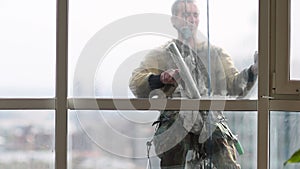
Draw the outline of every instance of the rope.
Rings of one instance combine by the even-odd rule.
[[[211,56],[210,51],[210,26],[209,28],[210,23],[208,22],[210,22],[209,17],[209,0],[207,0],[207,35],[208,51],[208,96],[212,95],[211,94],[211,58],[210,54]]]
[[[209,8],[209,0],[207,0],[207,35],[208,51],[208,96],[212,95],[211,94],[211,61],[210,44],[210,27]],[[208,130],[209,128],[209,136],[210,134],[209,141],[210,148],[209,159],[209,168],[212,168],[212,132],[211,125],[209,125]],[[208,114],[208,119],[209,123],[208,124],[211,124],[211,116],[212,115]]]
[[[147,165],[146,169],[152,169],[151,161],[150,156],[150,152],[153,140],[152,138],[149,142],[148,140],[146,144],[147,146],[147,159],[148,157]]]

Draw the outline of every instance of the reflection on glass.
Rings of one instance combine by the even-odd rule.
[[[13,168],[14,169],[55,169],[54,160],[54,111],[34,110],[0,110],[0,168],[3,169]]]
[[[110,97],[121,97],[130,98],[135,97],[128,87],[128,82],[133,69],[138,67],[143,58],[149,51],[162,46],[172,39],[177,39],[179,27],[171,19],[171,7],[174,1],[173,0],[161,1],[156,0],[145,3],[135,0],[130,0],[123,4],[125,8],[121,8],[108,17],[102,13],[109,13],[115,6],[114,2],[109,2],[104,6],[99,2],[93,1],[88,3],[81,1],[70,1],[70,46],[69,50],[70,58],[70,73],[69,78],[74,82],[70,84],[69,96]],[[258,1],[247,0],[242,2],[235,0],[223,1],[220,0],[211,2],[210,7],[212,12],[210,18],[210,43],[224,49],[224,53],[229,53],[237,70],[242,71],[247,69],[253,64],[254,54],[257,49],[258,33]],[[197,16],[196,28],[194,28],[196,42],[207,42],[207,33],[206,4],[202,1],[197,2],[200,13]],[[256,83],[246,98],[257,98]],[[212,65],[211,71],[214,72],[217,65],[215,61]],[[215,95],[227,95],[223,92],[213,92]],[[203,51],[203,58],[207,59],[206,55],[208,51]],[[236,8],[228,11],[233,5]],[[182,19],[178,24],[184,24]],[[212,58],[216,52],[211,52]],[[135,4],[134,10],[131,4]],[[153,14],[145,14],[147,11]],[[138,22],[140,26],[133,26],[137,24]],[[184,32],[185,29],[179,29]],[[192,47],[195,51],[198,49]],[[225,86],[221,84],[219,86]]]
[[[68,154],[70,160],[68,165],[74,168],[88,169],[91,168],[108,168],[115,169],[119,168],[126,169],[130,169],[134,168],[139,169],[145,168],[149,165],[147,155],[147,148],[146,143],[151,140],[155,131],[157,126],[152,126],[152,123],[157,120],[160,112],[154,111],[107,111],[69,111],[69,126],[68,143],[69,147]],[[234,134],[236,134],[244,149],[244,154],[237,156],[239,164],[244,168],[256,168],[257,163],[256,159],[257,149],[257,112],[225,112],[229,126]],[[149,152],[152,168],[159,168],[159,159],[156,155],[153,144],[152,145]]]
[[[238,156],[238,161],[241,166],[241,168],[257,168],[257,112],[235,112],[225,111],[224,113],[226,118],[228,119],[227,121],[229,126],[233,132],[235,134],[236,134],[244,149],[244,154]]]
[[[300,144],[299,140],[300,132],[300,125],[299,127],[300,119],[300,114],[296,112],[271,112],[270,117],[270,168],[283,168],[283,164],[296,150],[300,149]],[[300,164],[295,163],[297,164],[288,164],[284,167],[287,169],[298,169],[300,166]]]
[[[54,0],[39,1],[35,0],[5,0],[1,1],[0,10],[0,19],[1,25],[0,38],[0,44],[1,48],[0,53],[1,58],[0,67],[0,75],[1,79],[0,88],[1,97],[54,97],[55,73],[55,37],[56,33],[55,28],[56,8]]]
[[[299,68],[300,62],[300,50],[298,46],[299,46],[300,40],[300,32],[299,34],[300,26],[300,19],[299,21],[300,12],[298,8],[300,4],[300,2],[297,0],[291,0],[291,15],[290,40],[290,79],[293,80],[300,80],[300,72]]]
[[[69,154],[71,165],[75,168],[87,169],[90,168],[108,168],[115,169],[120,168],[124,169],[141,168],[146,168],[147,162],[146,153],[147,155],[146,142],[151,140],[155,128],[151,124],[157,119],[158,111],[80,111],[70,111],[69,116],[69,150]],[[152,146],[150,154],[151,158],[156,160],[152,165],[156,168],[158,160],[153,155],[154,151]]]

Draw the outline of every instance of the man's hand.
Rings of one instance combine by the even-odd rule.
[[[258,52],[256,51],[254,55],[254,63],[251,67],[251,70],[255,76],[256,75],[258,74]]]
[[[168,70],[167,70],[161,73],[160,77],[160,81],[164,84],[175,84],[176,82],[177,81],[181,79],[179,75],[179,70],[177,69],[170,69]]]

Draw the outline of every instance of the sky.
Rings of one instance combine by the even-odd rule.
[[[55,67],[55,5],[55,1],[51,0],[44,1],[34,0],[22,1],[24,0],[0,0],[0,21],[1,25],[0,32],[0,50],[0,75],[1,79],[0,88],[0,97],[54,97]]]
[[[56,22],[56,0],[0,0],[0,21],[1,25],[0,32],[0,75],[1,79],[0,88],[0,98],[23,97],[25,98],[32,97],[50,98],[55,96],[55,86]],[[159,0],[143,1],[139,0],[117,1],[111,1],[89,0],[69,0],[69,80],[70,96],[72,96],[73,90],[73,77],[78,65],[78,61],[83,51],[94,37],[105,28],[110,26],[124,18],[139,14],[150,13],[170,15],[171,11],[170,8],[173,0]],[[257,2],[252,0],[246,0],[242,2],[238,0],[214,0],[210,5],[210,28],[211,42],[224,48],[229,51],[237,62],[246,61],[243,65],[237,65],[240,69],[244,68],[252,63],[252,57],[257,48]],[[124,39],[120,39],[106,54],[104,58],[97,63],[97,69],[93,72],[85,71],[83,77],[87,74],[95,74],[93,83],[96,93],[105,97],[133,97],[131,93],[128,89],[128,80],[130,73],[139,63],[144,53],[153,48],[161,45],[171,38],[170,36],[151,32],[135,34]],[[207,32],[206,7],[206,1],[200,0],[200,30],[205,36]],[[49,119],[52,112],[38,113],[34,119]],[[133,23],[132,28],[137,27],[139,23]],[[22,118],[25,123],[29,122],[27,118]],[[150,20],[154,26],[157,22]],[[236,6],[231,10],[227,9],[232,6]],[[21,117],[18,111],[17,117]],[[124,30],[120,27],[120,32]],[[24,115],[30,119],[32,117]]]
[[[70,25],[69,33],[70,37],[69,44],[69,55],[71,59],[70,72],[75,72],[78,59],[89,42],[93,41],[93,38],[106,27],[110,26],[114,23],[125,17],[129,17],[133,15],[147,13],[156,13],[170,15],[171,11],[170,9],[173,1],[169,0],[160,1],[160,0],[147,1],[131,0],[119,2],[117,6],[114,1],[107,1],[104,6],[98,1],[94,0],[82,1],[70,1]],[[219,0],[215,0],[210,2],[210,39],[213,44],[221,46],[231,54],[234,60],[243,65],[236,65],[240,70],[250,66],[253,61],[253,54],[258,48],[258,2],[250,0],[245,1],[229,0],[225,1]],[[95,79],[96,83],[101,84],[102,89],[99,94],[105,96],[112,94],[108,89],[113,86],[112,81],[114,78],[118,78],[117,68],[133,62],[125,63],[137,53],[157,47],[165,43],[168,38],[158,35],[140,34],[137,36],[133,36],[124,40],[124,39],[112,48],[110,50],[98,66],[97,73]],[[200,0],[200,20],[199,29],[206,37],[207,31],[206,1]],[[131,64],[127,70],[129,72],[139,64],[133,65]],[[140,26],[139,23],[135,23],[131,26],[134,28]],[[86,78],[86,75],[81,75],[75,74],[80,77]],[[233,6],[235,7],[231,10],[227,10]],[[125,81],[124,86],[128,86]],[[155,25],[155,21],[151,21]],[[120,27],[120,31],[124,30]],[[70,77],[73,78],[71,73]]]
[[[1,97],[54,97],[55,83],[55,15],[56,7],[55,0],[29,0],[25,1],[21,0],[1,0],[0,5],[0,19],[1,25],[0,38],[0,44],[1,48],[0,53],[0,75],[2,79],[0,85],[0,89]],[[129,17],[133,15],[147,13],[156,13],[170,15],[170,6],[174,0],[162,0],[142,1],[138,0],[114,1],[87,0],[70,0],[69,6],[69,92],[72,96],[74,73],[78,64],[78,59],[89,41],[101,30],[125,17]],[[248,0],[215,0],[209,2],[210,34],[210,41],[215,44],[224,48],[231,54],[235,62],[240,64],[236,65],[240,70],[252,64],[254,52],[258,49],[258,1]],[[164,43],[169,38],[164,36],[147,34],[135,36],[122,41],[108,52],[105,59],[107,63],[117,63],[112,66],[107,68],[107,64],[99,63],[95,80],[108,79],[125,63],[128,58],[136,53],[156,47]],[[207,33],[207,14],[206,9],[207,5],[205,0],[200,0],[200,30],[205,36]],[[300,78],[296,65],[300,62],[298,57],[292,56],[291,67],[293,76]],[[293,31],[294,37],[299,37],[299,32]],[[296,44],[299,38],[294,38],[292,44]],[[294,22],[296,27],[300,27],[295,18]],[[300,16],[298,11],[294,10],[296,16]],[[295,55],[298,55],[299,50],[294,50]],[[111,86],[106,80],[106,85]],[[293,3],[300,3],[294,0]],[[300,6],[296,4],[292,6]]]
[[[55,43],[56,37],[56,0],[0,0],[0,21],[1,25],[0,32],[0,75],[1,79],[0,88],[0,98],[21,97],[27,98],[34,97],[50,98],[55,96],[55,60],[56,48]],[[139,14],[150,13],[170,15],[170,10],[173,0],[159,0],[143,1],[139,0],[113,1],[87,0],[69,0],[69,96],[72,96],[73,90],[73,77],[78,65],[78,61],[83,51],[87,45],[99,32],[124,18]],[[215,0],[210,2],[210,32],[211,42],[224,48],[231,54],[234,60],[243,65],[236,65],[240,70],[252,64],[253,54],[257,50],[258,22],[257,14],[258,6],[257,1],[249,0]],[[92,84],[95,88],[95,93],[104,97],[133,97],[131,92],[128,89],[128,80],[131,70],[138,66],[143,54],[149,50],[165,43],[171,37],[156,33],[146,32],[148,33],[129,36],[127,39],[120,39],[116,45],[111,47],[104,58],[97,63],[97,69],[93,72],[84,71],[83,78],[87,74],[95,74]],[[200,0],[200,22],[199,29],[206,37],[207,31],[206,1]],[[139,23],[133,23],[132,28],[137,27]],[[40,118],[47,118],[48,114],[43,114]],[[155,27],[157,22],[150,20]],[[79,79],[82,83],[85,79]]]

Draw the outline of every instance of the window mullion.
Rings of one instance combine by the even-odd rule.
[[[0,100],[0,110],[9,110],[9,109],[14,110],[18,110],[31,109],[29,110],[36,109],[54,109],[55,107],[55,100],[50,98],[2,98]]]
[[[67,120],[68,122],[67,113],[67,74],[68,66],[67,68],[68,40],[68,0],[57,0],[57,21],[56,48],[56,97],[55,128],[55,169],[67,169],[67,135],[68,133],[67,128]]]
[[[68,108],[72,110],[167,110],[214,110],[237,111],[257,111],[257,100],[210,100],[182,99],[184,100],[178,99],[119,99],[121,98],[116,99],[98,98],[68,98]]]
[[[270,23],[271,15],[271,0],[260,0],[259,3],[259,66],[258,89],[258,141],[257,146],[258,144],[257,150],[258,148],[257,155],[257,169],[269,169],[269,103],[270,89],[269,84],[270,86],[270,78],[271,72],[269,67],[270,59],[269,61],[270,51],[270,44],[271,40],[270,35],[271,21]]]

